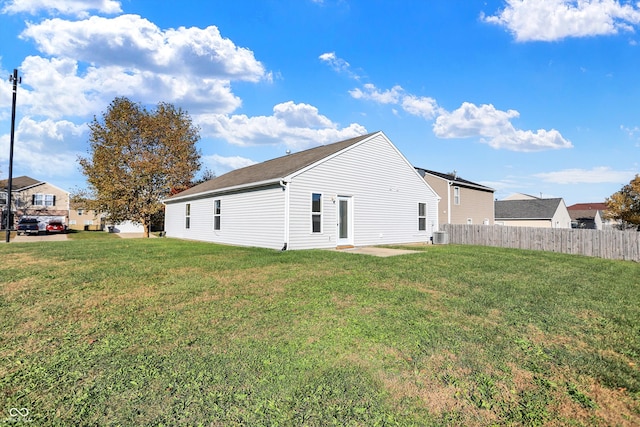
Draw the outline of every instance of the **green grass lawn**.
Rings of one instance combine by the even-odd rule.
[[[420,253],[387,258],[328,251],[277,251],[223,246],[170,239],[117,239],[106,234],[76,233],[66,242],[0,244],[0,424],[25,421],[38,425],[349,426],[504,425],[640,425],[640,264],[557,254],[470,246],[420,246]],[[18,414],[10,409],[28,409],[28,415]]]

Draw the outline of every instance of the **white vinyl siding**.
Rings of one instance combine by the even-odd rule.
[[[348,198],[353,215],[350,227],[354,245],[359,246],[400,243],[427,242],[438,225],[437,214],[438,196],[412,166],[397,150],[381,132],[292,175],[283,177],[281,182],[269,186],[230,193],[195,196],[182,200],[170,200],[166,203],[165,228],[168,237],[173,237],[237,245],[281,249],[286,242],[287,249],[336,248],[338,235],[337,225],[338,199]],[[426,203],[426,230],[417,230],[416,209],[418,203]],[[219,199],[223,210],[221,230],[214,230],[213,200]],[[313,207],[313,193],[319,194],[320,232],[313,232],[313,215],[317,213],[318,206]],[[183,227],[185,203],[191,203],[191,228],[187,230]]]
[[[166,204],[165,218],[165,229],[168,237],[172,237],[243,246],[255,246],[276,249],[281,249],[284,243],[284,191],[279,185],[243,192],[215,196],[215,200],[220,200],[222,212],[221,230],[214,230],[214,216],[212,212],[214,197],[194,199],[188,201],[191,205],[191,228],[186,231],[181,223],[186,201],[179,201]],[[180,221],[176,221],[176,213]]]
[[[355,246],[428,241],[433,230],[437,229],[437,196],[415,170],[387,140],[384,136],[380,135],[347,150],[293,177],[290,185],[290,249],[328,248],[337,246],[337,196],[352,196],[354,242]],[[322,220],[323,234],[308,233],[309,193],[322,192]],[[418,201],[427,202],[427,230],[419,231],[416,226],[416,208]]]

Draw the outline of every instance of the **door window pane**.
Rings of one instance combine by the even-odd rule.
[[[348,200],[339,200],[339,238],[344,239],[348,238]]]

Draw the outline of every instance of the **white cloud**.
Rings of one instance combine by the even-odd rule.
[[[216,173],[216,176],[219,176],[230,171],[258,163],[252,160],[238,156],[225,157],[215,154],[214,155],[204,156],[201,158],[203,164]]]
[[[402,97],[402,108],[407,112],[413,115],[421,117],[428,120],[433,119],[440,110],[435,99],[428,97],[418,97],[411,95]]]
[[[363,84],[363,90],[359,88],[349,91],[349,94],[356,99],[371,100],[377,103],[384,104],[399,104],[401,100],[404,89],[398,85],[394,86],[392,89],[383,91],[378,90],[375,85],[371,84]]]
[[[502,111],[489,104],[484,104],[479,107],[474,104],[465,102],[461,107],[452,112],[441,111],[433,126],[434,134],[441,138],[465,138],[476,137],[493,148],[526,152],[573,147],[571,142],[567,140],[555,129],[547,131],[542,129],[535,132],[529,130],[525,131],[516,129],[511,122],[512,119],[519,117],[519,113],[514,110]]]
[[[621,31],[633,31],[635,26],[640,22],[640,8],[627,2],[622,3],[616,0],[506,0],[507,6],[495,16],[480,16],[484,21],[506,27],[514,36],[517,41],[553,41],[571,37],[584,37],[617,34]]]
[[[329,52],[321,55],[319,57],[320,60],[328,64],[335,72],[345,74],[354,79],[359,81],[360,76],[355,73],[351,70],[350,64],[345,60],[336,56],[335,52]]]
[[[429,97],[418,97],[414,95],[407,94],[401,86],[397,85],[388,90],[380,90],[374,85],[369,83],[363,85],[362,89],[357,88],[348,92],[354,99],[369,100],[381,104],[389,104],[400,105],[407,113],[427,119],[433,119],[439,110],[436,100]],[[398,111],[394,110],[394,114]]]
[[[28,113],[54,118],[67,115],[83,117],[94,115],[105,109],[115,96],[126,96],[146,104],[155,104],[161,100],[178,104],[190,112],[229,113],[241,106],[241,100],[231,92],[231,82],[235,80],[251,81],[270,80],[271,76],[249,50],[236,47],[229,39],[223,39],[215,26],[204,29],[193,28],[163,31],[150,22],[135,15],[125,15],[112,19],[93,17],[87,20],[74,22],[57,19],[49,20],[37,25],[30,25],[23,33],[23,37],[33,39],[41,50],[52,57],[48,59],[38,56],[27,57],[21,67],[23,86],[20,91],[21,105]]]
[[[122,12],[120,1],[110,0],[9,0],[2,10],[3,13],[15,14],[16,13],[28,13],[34,15],[42,11],[76,16],[81,17],[86,17],[89,11],[95,11],[107,14],[114,14]]]
[[[223,139],[233,144],[244,146],[267,144],[282,144],[293,149],[302,149],[321,144],[325,144],[361,135],[367,133],[366,129],[358,124],[352,124],[345,128],[341,128],[325,116],[321,115],[316,108],[307,104],[296,104],[290,101],[276,105],[273,109],[273,115],[249,117],[245,115],[206,114],[195,116],[193,121],[201,127],[203,136]]]
[[[264,67],[254,56],[250,50],[236,46],[231,40],[222,37],[217,27],[211,26],[203,29],[194,27],[162,30],[149,21],[137,15],[123,15],[113,18],[93,16],[85,20],[71,21],[57,18],[43,21],[37,24],[27,24],[27,28],[21,33],[21,38],[33,40],[41,52],[53,56],[71,58],[97,66],[118,66],[133,70],[143,70],[157,73],[229,80],[256,82],[270,77],[265,71]]]
[[[449,112],[438,106],[437,101],[429,97],[419,97],[407,93],[399,84],[388,90],[381,90],[372,84],[366,84],[361,88],[357,88],[348,92],[354,99],[368,100],[380,104],[400,105],[405,112],[429,120],[435,119],[433,126],[433,132],[437,137],[446,139],[459,138],[476,138],[494,148],[525,152],[572,147],[571,141],[566,140],[556,129],[548,130],[541,129],[536,131],[516,129],[510,121],[519,117],[519,113],[514,110],[502,111],[489,104],[479,106],[465,101],[456,111]],[[393,109],[393,113],[397,115],[397,110]]]
[[[76,159],[80,151],[75,148],[83,146],[88,130],[85,124],[75,124],[66,120],[58,121],[49,120],[39,121],[27,116],[18,123],[15,136],[14,147],[14,165],[34,176],[67,176],[77,169]],[[0,136],[0,160],[8,162],[10,136],[7,134]]]
[[[607,167],[596,167],[589,170],[585,169],[568,169],[560,171],[544,173],[539,173],[533,176],[541,179],[546,182],[557,184],[592,184],[611,183],[616,184],[629,182],[639,171],[617,171]]]

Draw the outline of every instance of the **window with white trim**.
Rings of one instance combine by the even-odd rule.
[[[51,206],[55,206],[56,199],[56,195],[50,194],[37,193],[32,195],[32,205],[35,206],[44,206],[48,207]]]
[[[186,229],[190,229],[190,216],[191,218],[190,211],[190,205],[188,202],[185,206],[185,227]]]
[[[453,192],[454,190],[454,197],[453,195],[454,201],[454,205],[460,205],[460,187],[454,187]]]
[[[318,193],[312,193],[311,208],[311,229],[312,233],[322,233],[322,195]]]
[[[217,199],[219,200],[214,200],[214,230],[220,230],[221,228],[221,200]]]
[[[473,222],[472,218],[467,218],[467,225],[472,225],[473,223]]]
[[[421,231],[426,231],[427,219],[427,214],[426,203],[418,203],[418,230]]]

